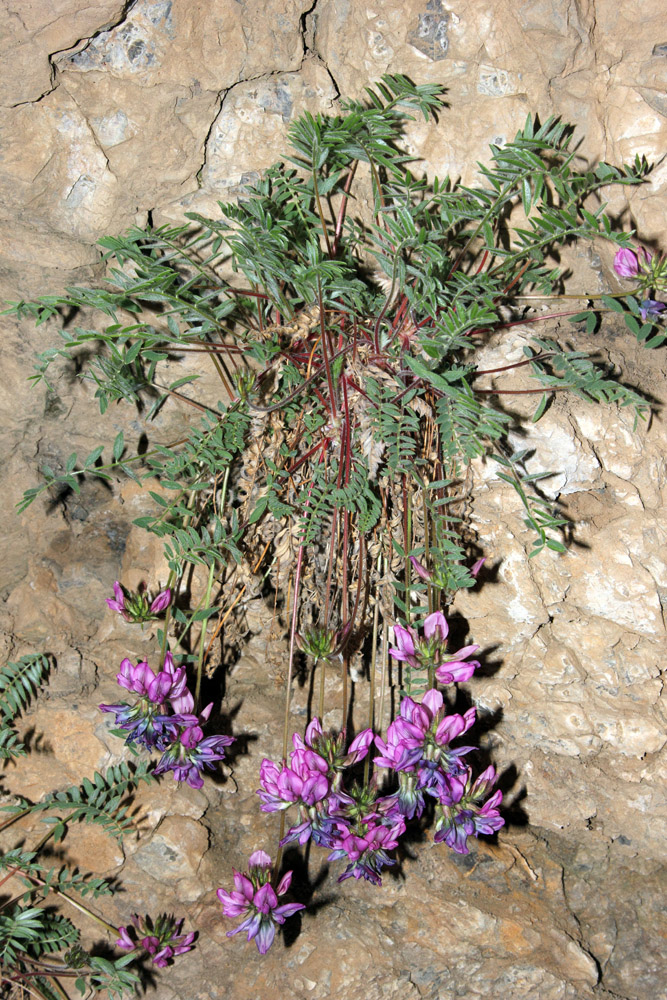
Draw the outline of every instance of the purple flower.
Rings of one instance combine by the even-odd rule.
[[[463,715],[443,716],[443,696],[436,688],[425,693],[420,705],[410,698],[402,699],[399,717],[388,726],[386,744],[379,736],[374,740],[381,754],[373,761],[378,766],[390,768],[399,774],[399,791],[382,799],[382,810],[388,815],[399,813],[408,818],[421,815],[424,808],[424,792],[444,802],[453,803],[460,800],[464,792],[467,770],[460,759],[474,748],[467,746],[453,749],[449,746],[450,742],[467,731],[474,723],[476,716],[474,706]]]
[[[263,787],[258,790],[262,802],[261,811],[271,812],[283,810],[294,804],[301,804],[307,807],[312,806],[324,799],[329,794],[330,784],[326,775],[327,765],[323,760],[324,768],[319,765],[318,755],[307,750],[294,752],[291,756],[293,767],[289,767],[285,764],[277,765],[269,759],[263,759],[260,769],[260,781]]]
[[[618,250],[614,258],[613,265],[614,269],[619,276],[627,278],[636,277],[640,271],[645,270],[652,259],[652,255],[643,248],[639,247],[637,250],[625,249]]]
[[[350,877],[361,878],[381,886],[380,870],[395,863],[386,852],[396,847],[399,839],[405,831],[405,823],[402,816],[390,816],[379,820],[376,815],[372,814],[351,828],[343,823],[339,824],[339,839],[335,848],[328,856],[328,860],[348,859],[350,863],[338,879],[339,883]]]
[[[474,563],[470,571],[472,577],[476,579],[486,561],[486,557],[482,557]]]
[[[149,917],[141,918],[135,914],[131,918],[134,927],[133,932],[141,936],[139,942],[135,942],[129,934],[127,926],[118,928],[120,936],[116,942],[117,946],[125,950],[130,950],[141,947],[151,956],[152,964],[160,968],[166,967],[175,956],[185,953],[192,949],[196,934],[192,932],[186,935],[180,935],[183,919],[175,921],[173,917],[166,915],[159,915],[154,922]]]
[[[368,728],[358,734],[348,748],[343,762],[345,766],[352,766],[365,758],[374,740],[374,735],[372,729]]]
[[[169,588],[164,589],[166,590],[159,592],[150,605],[150,610],[154,615],[158,614],[166,609],[170,603],[171,599],[171,592]]]
[[[155,704],[162,704],[176,690],[182,690],[185,683],[185,669],[172,667],[170,671],[165,670],[154,673],[145,661],[141,662],[134,666],[130,660],[126,658],[121,662],[120,671],[117,676],[117,681],[119,685],[129,691],[139,694]]]
[[[107,598],[105,600],[109,608],[116,611],[126,618],[125,611],[125,596],[119,581],[115,581],[113,586],[114,594],[114,598]]]
[[[126,950],[132,950],[136,947],[135,943],[129,935],[126,927],[122,926],[118,928],[119,936],[118,940],[115,942],[117,947]]]
[[[175,781],[185,781],[189,786],[197,789],[203,786],[202,772],[205,768],[213,771],[215,762],[225,758],[224,748],[234,743],[234,738],[223,735],[212,736],[204,738],[200,723],[208,719],[212,706],[212,702],[202,712],[199,717],[187,714],[160,717],[169,727],[180,727],[181,732],[165,750],[153,773],[158,774],[173,770]]]
[[[436,806],[435,842],[443,841],[459,854],[468,854],[467,839],[470,835],[490,834],[503,827],[504,821],[497,807],[502,800],[502,791],[496,790],[482,806],[479,801],[488,793],[496,778],[495,770],[491,765],[472,783],[472,773],[468,768],[465,789],[459,801],[454,803],[440,801]]]
[[[475,670],[480,666],[479,661],[475,660],[464,661],[480,648],[474,644],[462,648],[451,654],[453,659],[444,661],[435,669],[435,677],[441,683],[446,684],[470,680]]]
[[[417,633],[413,629],[404,627],[397,624],[393,626],[395,647],[390,648],[389,653],[395,659],[402,662],[407,662],[411,666],[416,668],[419,664],[416,655],[416,643],[418,639]]]
[[[433,572],[428,570],[416,557],[410,555],[410,561],[415,571],[420,578],[427,581],[431,580],[433,576]]]
[[[123,703],[112,705],[100,704],[99,708],[104,712],[115,713],[115,725],[127,732],[126,744],[136,743],[150,749],[164,750],[176,736],[177,727],[172,725],[168,717],[158,715],[158,705],[151,702],[146,698],[141,698],[134,706]]]
[[[449,630],[447,622],[442,612],[435,612],[425,619],[423,629],[423,638],[420,638],[416,630],[398,625],[394,625],[394,637],[397,645],[389,650],[391,656],[395,659],[408,663],[411,668],[426,669],[436,667],[435,676],[442,684],[468,680],[479,665],[478,661],[463,662],[480,647],[476,645],[467,646],[451,654],[451,659],[444,659],[444,649]]]
[[[338,805],[338,796],[332,796],[331,782],[327,776],[328,764],[323,758],[308,748],[294,750],[291,755],[291,767],[282,762],[280,766],[265,758],[260,767],[260,779],[262,786],[258,791],[262,802],[261,811],[271,812],[284,810],[295,804],[298,810],[298,822],[291,827],[281,842],[281,846],[296,839],[302,845],[311,838],[322,846],[331,846],[331,835],[335,823],[330,813],[331,809]]]
[[[109,608],[117,612],[128,622],[140,623],[156,619],[168,606],[171,600],[171,590],[167,588],[159,593],[150,603],[147,594],[141,589],[135,593],[125,594],[119,581],[114,581],[114,598],[106,598],[105,600]]]
[[[172,685],[169,691],[169,700],[172,708],[175,713],[191,713],[194,708],[194,699],[187,687],[187,678],[185,669],[175,667],[172,654],[169,650],[165,656],[163,670],[172,677]]]
[[[639,311],[643,322],[645,322],[648,316],[655,316],[660,314],[667,307],[665,303],[650,299],[642,300]]]
[[[260,787],[258,793],[262,801],[261,809],[266,812],[281,811],[293,806],[297,808],[298,818],[281,841],[281,846],[296,839],[302,845],[312,838],[319,846],[333,847],[335,826],[346,806],[354,801],[341,790],[342,771],[365,758],[373,741],[373,730],[367,729],[358,734],[346,751],[343,736],[339,734],[324,735],[318,718],[313,718],[306,729],[305,738],[296,733],[292,737],[293,749],[290,754],[289,765],[285,760],[278,764],[265,757],[260,767]]]
[[[216,891],[222,905],[224,916],[234,919],[238,917],[244,917],[239,926],[227,933],[228,938],[242,931],[248,931],[247,940],[255,939],[259,952],[264,955],[273,943],[277,925],[282,925],[288,917],[305,908],[303,904],[297,903],[278,905],[278,897],[285,894],[290,886],[292,878],[292,870],[285,874],[274,891],[271,884],[271,859],[264,851],[256,851],[249,857],[249,871],[245,874],[234,871],[234,890],[228,892],[221,888]]]

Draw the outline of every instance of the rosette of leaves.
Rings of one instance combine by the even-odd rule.
[[[53,359],[93,341],[99,348],[87,372],[103,410],[114,400],[149,403],[148,418],[168,399],[191,405],[196,416],[187,441],[154,444],[140,459],[128,453],[121,433],[114,442],[112,461],[101,465],[101,447],[80,463],[73,455],[61,475],[45,469],[45,484],[26,493],[26,504],[44,487],[58,482],[76,491],[81,475],[158,477],[162,489],[153,493],[160,512],[139,522],[165,539],[167,557],[176,576],[189,564],[204,564],[223,581],[232,579],[231,562],[274,568],[273,585],[280,587],[298,561],[305,619],[339,633],[345,646],[384,582],[406,622],[412,613],[404,591],[428,586],[410,579],[411,554],[437,570],[429,595],[429,609],[475,581],[466,567],[471,462],[495,451],[504,477],[517,488],[539,548],[564,549],[557,532],[563,521],[536,492],[534,481],[504,443],[510,420],[499,399],[476,390],[477,351],[522,294],[557,292],[562,274],[551,266],[552,252],[568,242],[601,238],[621,247],[630,246],[630,233],[618,233],[593,196],[609,184],[638,184],[649,170],[645,161],[578,171],[574,164],[571,127],[552,118],[542,124],[530,116],[512,141],[492,148],[475,187],[424,175],[405,151],[402,134],[410,118],[446,119],[441,88],[386,75],[359,100],[343,101],[338,115],[304,114],[289,129],[287,154],[236,202],[221,203],[218,219],[190,213],[188,225],[135,228],[100,240],[109,269],[102,288],[78,288],[14,308],[42,321],[74,306],[106,316],[104,329],[62,329],[63,345],[42,355],[36,378],[46,378]],[[536,341],[524,359],[535,380],[538,418],[554,390],[568,389],[585,400],[614,401],[644,414],[643,397],[613,380],[590,359],[550,341]],[[163,366],[197,351],[219,375],[222,401],[201,398],[186,378],[164,381]]]

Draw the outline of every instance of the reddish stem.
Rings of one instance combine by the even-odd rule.
[[[504,366],[492,369],[481,370],[477,370],[473,373],[475,377],[482,375],[491,374],[513,369],[527,365],[537,361],[543,360],[549,357],[555,356],[554,352],[547,353],[543,352],[531,358]]]

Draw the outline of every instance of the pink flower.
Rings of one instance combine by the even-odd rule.
[[[129,691],[139,694],[155,704],[162,704],[171,694],[173,690],[182,690],[184,684],[185,672],[183,668],[179,668],[171,672],[164,670],[155,674],[144,660],[135,666],[127,657],[121,662],[120,671],[117,675],[117,681],[119,685]]]
[[[365,758],[372,743],[373,743],[374,735],[371,728],[367,728],[358,734],[356,738],[353,740],[348,749],[344,761],[345,766],[352,766]]]
[[[105,599],[109,608],[117,612],[128,622],[141,623],[155,619],[169,606],[171,599],[171,592],[169,587],[162,591],[149,603],[149,599],[142,586],[138,592],[125,594],[119,581],[114,581],[114,598]]]
[[[397,645],[389,650],[391,656],[395,659],[406,662],[410,667],[420,669],[433,668],[436,664],[435,677],[442,683],[450,683],[469,680],[479,665],[478,661],[463,662],[480,647],[476,645],[466,646],[451,654],[451,659],[444,659],[444,649],[449,630],[447,622],[442,612],[438,611],[431,614],[425,619],[423,629],[423,638],[420,638],[416,630],[398,625],[394,625],[394,637]]]
[[[486,557],[482,557],[473,564],[470,571],[472,576],[476,578],[481,570],[486,560]]]
[[[417,634],[415,630],[401,626],[397,624],[393,626],[395,646],[389,650],[391,656],[395,659],[400,661],[407,662],[412,666],[417,666],[418,662],[416,656],[415,643],[417,639]]]
[[[234,888],[230,893],[221,888],[216,891],[222,906],[224,916],[230,918],[245,917],[239,926],[228,932],[226,936],[230,937],[242,931],[247,931],[248,941],[254,938],[260,954],[265,954],[270,948],[275,936],[277,926],[283,924],[288,917],[305,908],[303,904],[295,903],[278,905],[278,897],[286,893],[290,886],[293,872],[289,871],[282,877],[274,892],[271,882],[272,874],[270,857],[262,850],[253,853],[249,859],[249,869],[247,873],[234,872]]]
[[[441,683],[445,684],[468,681],[480,664],[478,660],[471,660],[464,662],[471,655],[478,650],[479,646],[474,644],[462,648],[452,654],[452,659],[444,662],[436,668],[435,677]]]
[[[113,586],[114,594],[114,598],[107,598],[105,600],[109,608],[116,611],[125,617],[125,596],[119,581],[115,581]]]
[[[415,571],[419,577],[427,581],[432,579],[433,575],[432,571],[429,571],[415,556],[410,556],[410,561]]]
[[[644,271],[650,263],[653,257],[645,249],[640,247],[634,250],[624,248],[619,250],[614,257],[613,265],[614,269],[619,276],[626,278],[636,277],[640,271]]]
[[[116,943],[117,947],[127,950],[132,950],[135,948],[135,944],[129,935],[126,927],[122,926],[118,928],[119,935],[120,935]]]
[[[435,638],[441,642],[444,642],[448,635],[448,624],[443,613],[439,611],[431,614],[424,620],[424,634],[427,639]]]
[[[171,600],[171,592],[169,588],[159,593],[152,602],[150,606],[150,611],[155,614],[161,612],[167,608]]]

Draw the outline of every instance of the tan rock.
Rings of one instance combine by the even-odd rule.
[[[162,821],[146,843],[142,843],[134,855],[135,863],[145,872],[158,881],[171,882],[195,877],[202,857],[208,847],[208,832],[202,824],[187,816],[171,814]]]

